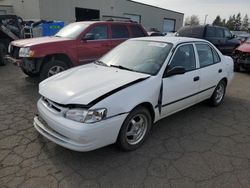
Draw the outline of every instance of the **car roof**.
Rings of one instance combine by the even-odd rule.
[[[177,45],[181,43],[194,42],[208,42],[208,41],[201,39],[194,38],[182,37],[173,37],[162,36],[158,37],[150,37],[134,38],[129,40],[138,40],[149,41],[162,42],[171,43],[175,45]]]
[[[75,22],[73,23],[88,24],[89,25],[101,23],[110,23],[117,24],[115,23],[120,24],[139,24],[139,23],[131,21],[78,21],[80,22]]]

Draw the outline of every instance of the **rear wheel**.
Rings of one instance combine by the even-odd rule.
[[[225,95],[226,89],[226,83],[223,79],[222,81],[220,81],[215,90],[209,101],[212,106],[216,106],[215,107],[220,105],[223,101]]]
[[[59,73],[68,69],[68,67],[66,63],[62,61],[54,59],[55,60],[52,60],[46,63],[42,68],[40,72],[40,81],[42,81],[49,77],[53,76]]]
[[[118,146],[122,149],[126,151],[131,151],[136,149],[140,147],[149,135],[152,125],[152,118],[149,112],[146,108],[142,107],[139,107],[130,112],[130,113],[126,119],[125,120],[121,128],[117,141]]]
[[[4,59],[5,55],[7,55],[7,50],[6,46],[2,43],[0,43],[0,65],[2,66],[6,64],[6,61]]]

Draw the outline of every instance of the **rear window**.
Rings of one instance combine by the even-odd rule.
[[[139,37],[144,37],[145,35],[141,27],[137,25],[132,25],[131,24],[130,29],[131,27],[132,37],[136,37],[134,38]]]
[[[178,36],[187,37],[202,38],[203,38],[204,28],[205,27],[185,27],[181,28],[178,32]]]
[[[122,38],[129,38],[129,33],[127,28],[126,25],[112,25],[111,27],[112,33],[112,37],[113,39]]]

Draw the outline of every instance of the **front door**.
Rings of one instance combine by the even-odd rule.
[[[106,53],[111,49],[111,42],[109,38],[108,31],[108,25],[99,25],[95,26],[83,37],[83,39],[78,42],[78,47],[77,45],[79,63],[82,64],[89,63],[94,61],[98,59]],[[92,36],[92,38],[85,40],[84,37],[86,37],[87,36]]]
[[[170,63],[167,68],[169,70],[172,68],[180,66],[185,68],[186,73],[169,77],[163,78],[162,106],[162,116],[166,116],[185,108],[195,103],[197,98],[196,94],[198,93],[200,80],[200,72],[196,69],[197,65],[196,60],[193,44],[185,44],[180,46],[176,49],[175,53]]]

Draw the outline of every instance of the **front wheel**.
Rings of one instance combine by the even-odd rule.
[[[126,151],[131,151],[136,149],[140,147],[149,135],[152,125],[152,118],[149,112],[146,108],[142,107],[139,107],[130,112],[130,113],[126,119],[125,120],[121,128],[117,141],[118,146],[122,149]]]
[[[55,59],[55,60],[50,61],[45,64],[42,68],[40,72],[40,81],[42,81],[61,72],[67,70],[68,68],[67,64],[65,62],[58,60]]]
[[[223,101],[225,95],[226,89],[226,83],[223,79],[222,81],[220,81],[215,90],[209,101],[212,106],[216,106],[215,107],[220,105]]]

